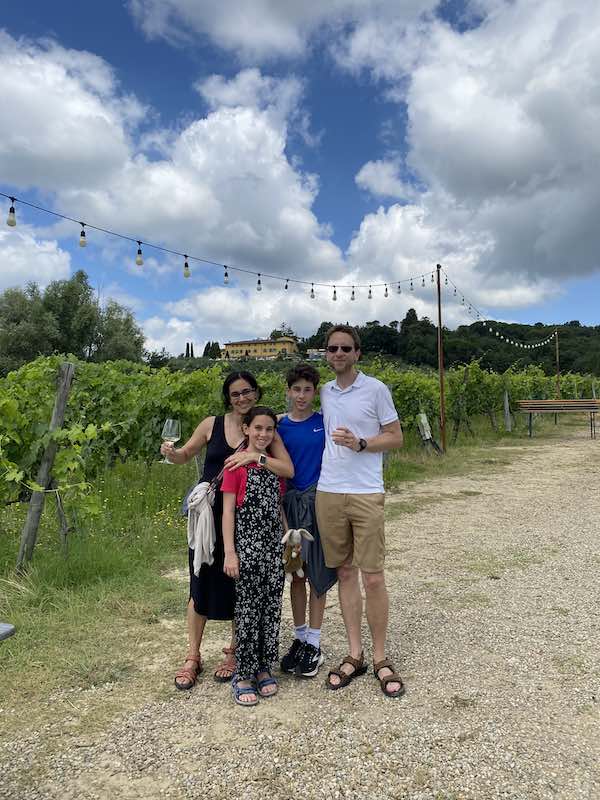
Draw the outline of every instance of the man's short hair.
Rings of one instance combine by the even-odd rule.
[[[327,347],[329,340],[334,333],[338,332],[347,334],[353,339],[355,350],[360,350],[361,346],[360,338],[356,329],[352,326],[344,324],[339,324],[331,327],[327,332],[325,338],[325,346]]]
[[[312,365],[303,363],[291,368],[288,372],[286,378],[288,389],[295,383],[300,380],[305,380],[313,384],[314,388],[316,389],[320,380],[320,374]]]

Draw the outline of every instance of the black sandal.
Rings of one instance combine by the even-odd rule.
[[[345,656],[337,669],[333,669],[329,671],[326,682],[328,688],[334,691],[348,686],[355,678],[366,673],[368,668],[364,660],[364,650],[358,660],[349,655]],[[342,666],[347,663],[354,667],[354,671],[349,674],[342,670]],[[332,684],[330,680],[332,675],[339,677],[340,681],[338,684]]]

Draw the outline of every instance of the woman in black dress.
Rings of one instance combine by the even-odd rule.
[[[260,399],[261,391],[254,376],[248,372],[236,372],[228,375],[223,384],[223,397],[227,411],[224,415],[207,417],[199,425],[183,447],[176,449],[172,443],[164,442],[160,450],[172,463],[184,464],[206,447],[203,481],[211,481],[226,466],[230,469],[255,461],[258,455],[247,450],[237,453],[233,452],[244,439],[241,426],[243,417]],[[233,620],[235,605],[235,581],[223,572],[224,552],[222,532],[222,516],[223,506],[222,493],[217,490],[213,509],[216,534],[213,565],[202,564],[199,575],[194,576],[193,565],[194,551],[189,548],[190,584],[190,595],[187,610],[188,650],[185,662],[174,678],[177,689],[186,690],[192,688],[203,668],[200,652],[202,638],[207,620]],[[276,436],[265,466],[276,475],[286,478],[293,477],[294,472],[291,460],[280,438]],[[225,657],[214,673],[215,680],[228,682],[235,671],[235,641],[233,627],[230,646],[223,648]]]

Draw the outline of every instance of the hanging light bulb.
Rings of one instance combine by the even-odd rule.
[[[371,286],[369,286],[368,299],[372,299],[372,291]]]
[[[355,288],[356,287],[352,286],[351,301],[354,301],[355,299]]]
[[[434,281],[434,274],[432,271],[431,276],[431,282],[433,285]]]
[[[256,290],[258,291],[256,292],[260,292],[262,291],[261,276],[261,275],[262,274],[258,273]]]
[[[456,287],[454,287],[453,294],[455,296],[457,296],[457,291]]]
[[[337,301],[337,296],[336,287],[334,284],[333,289],[333,298],[332,296],[333,301]]]
[[[468,309],[468,313],[470,316],[471,312],[471,306],[469,303]]]
[[[462,305],[466,304],[465,303],[465,299],[463,295],[461,302]]]
[[[499,337],[500,335],[499,331],[496,331],[495,333],[496,337]]]
[[[81,229],[79,241],[79,246],[81,247],[85,247],[87,242],[86,241],[85,225],[82,221],[80,224],[81,225]]]
[[[388,290],[387,283],[385,286],[384,297],[387,298],[388,298]]]
[[[422,277],[422,288],[426,287],[425,286],[425,279],[423,275]]]
[[[138,248],[136,257],[135,262],[137,266],[142,266],[144,262],[143,259],[142,251],[141,246],[142,242],[138,240]]]
[[[401,284],[399,281],[397,287],[397,292],[399,295],[403,293],[402,292]]]
[[[223,281],[224,285],[228,285],[229,284],[229,280],[228,269],[226,265],[224,265],[224,272]]]
[[[447,287],[448,283],[448,278],[449,277],[445,276],[445,284]]]
[[[311,283],[311,287],[310,296],[311,299],[315,299],[314,284],[315,283]]]
[[[288,287],[289,279],[286,279],[286,280],[284,288],[286,290],[288,290]]]
[[[410,285],[410,291],[414,291],[413,281],[411,278]]]
[[[191,272],[188,261],[188,256],[184,254],[184,268],[183,272],[184,278],[189,278],[191,274]]]
[[[15,227],[17,223],[16,222],[16,215],[14,206],[15,198],[11,197],[11,206],[10,206],[7,218],[7,225],[11,227]]]

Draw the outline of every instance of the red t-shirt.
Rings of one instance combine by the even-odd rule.
[[[251,462],[250,464],[241,466],[232,471],[225,468],[222,481],[221,488],[222,493],[234,493],[236,496],[236,507],[240,507],[244,501],[246,489],[248,472],[248,468],[260,468],[256,462]],[[285,495],[286,487],[286,483],[284,478],[279,478],[281,496]]]

